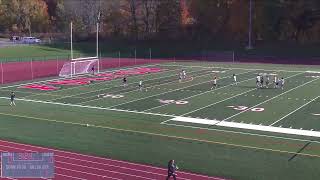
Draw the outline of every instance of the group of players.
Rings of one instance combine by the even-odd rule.
[[[187,75],[185,70],[181,70],[179,73],[179,82],[181,82],[186,79],[187,79]],[[142,91],[143,89],[143,82],[144,81],[140,80],[138,85],[139,89],[139,91]],[[123,86],[126,87],[127,85],[127,76],[124,76],[122,80],[123,82]]]
[[[270,82],[270,78],[269,74],[263,73],[259,74],[258,74],[256,78],[256,87],[259,88],[269,88]],[[283,89],[284,87],[284,85],[285,81],[283,77],[280,79],[275,75],[274,74],[274,78],[273,82],[274,86],[272,87],[277,88],[279,88]]]
[[[259,73],[256,78],[256,87],[259,88],[269,88],[270,82],[270,75],[266,73]],[[274,81],[273,79],[274,88],[281,88],[283,90],[285,82],[284,78],[282,77],[280,80],[275,74],[274,77]],[[211,90],[216,89],[218,85],[217,83],[218,79],[217,76],[214,76],[212,81],[212,85]],[[231,85],[237,85],[238,83],[236,74],[233,74],[232,79],[233,77],[233,84]]]

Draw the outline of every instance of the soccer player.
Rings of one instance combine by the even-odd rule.
[[[13,92],[11,92],[10,99],[11,100],[10,105],[11,107],[12,105],[16,106],[14,99],[15,101],[15,93]]]
[[[282,90],[284,89],[284,85],[285,81],[283,77],[282,77],[280,81],[280,85]]]
[[[215,76],[213,80],[213,87],[212,85],[211,90],[216,89],[217,85],[217,77]]]
[[[186,71],[184,70],[182,71],[183,79],[186,79]]]
[[[270,78],[268,74],[266,77],[266,88],[268,88],[270,80]]]
[[[126,87],[127,85],[127,77],[125,75],[123,78],[123,86]]]
[[[274,88],[278,88],[278,83],[277,76],[274,76]]]
[[[143,88],[142,81],[143,80],[140,80],[139,83],[139,90],[142,91],[142,86]]]
[[[92,75],[94,75],[95,68],[96,67],[92,66],[91,71],[92,71]]]
[[[168,175],[166,179],[167,180],[169,180],[171,176],[172,176],[174,180],[176,180],[176,170],[178,170],[178,166],[176,165],[174,160],[170,160],[168,163]]]
[[[181,82],[183,77],[182,74],[182,72],[179,72],[179,82]]]
[[[258,74],[256,78],[256,87],[259,88],[260,86],[261,78],[262,77]]]
[[[263,87],[264,85],[264,78],[262,74],[260,77],[260,86]]]
[[[237,77],[234,73],[233,76],[233,77],[235,85],[237,85]]]

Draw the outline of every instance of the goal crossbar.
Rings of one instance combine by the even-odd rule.
[[[99,59],[99,58],[95,56],[96,57],[85,57],[79,58],[71,59],[71,61],[77,61],[88,60]]]

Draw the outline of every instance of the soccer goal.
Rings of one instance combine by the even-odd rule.
[[[70,76],[71,77],[75,75],[87,74],[92,73],[99,73],[100,71],[99,57],[84,57],[82,58],[71,59],[71,62],[67,62],[65,63],[60,71],[59,76],[62,77],[66,77]]]
[[[96,32],[96,55],[95,57],[91,57],[73,58],[73,31],[72,21],[70,24],[70,52],[71,58],[69,62],[64,63],[64,64],[59,73],[60,78],[61,77],[71,77],[75,75],[78,75],[92,73],[99,73],[100,71],[100,65],[98,53],[99,45],[99,22],[97,23]]]

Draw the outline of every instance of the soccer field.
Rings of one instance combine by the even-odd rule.
[[[180,62],[178,63],[164,63],[110,70],[94,76],[90,75],[76,77],[72,79],[53,79],[15,84],[0,87],[0,136],[5,139],[102,156],[161,166],[166,166],[167,159],[175,159],[181,169],[232,179],[319,179],[320,161],[320,90],[320,66],[308,66],[253,64],[244,64],[197,62]],[[283,89],[273,87],[272,78],[268,88],[256,88],[256,74],[270,74],[271,76],[284,77],[285,83]],[[16,107],[9,107],[9,97],[12,90],[16,95]],[[178,74],[183,68],[187,73],[187,78],[179,82]],[[211,89],[214,75],[218,77],[218,87]],[[121,78],[125,75],[129,77],[127,86],[123,86]],[[137,87],[140,80],[144,81],[142,91]],[[232,74],[236,74],[238,83],[234,84]]]

